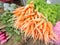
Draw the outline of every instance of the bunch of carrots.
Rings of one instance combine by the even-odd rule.
[[[35,40],[34,41],[38,40],[42,40],[45,41],[46,45],[50,40],[52,40],[56,41],[56,36],[53,31],[52,29],[53,27],[52,23],[46,20],[46,18],[43,14],[39,12],[34,9],[34,5],[32,1],[31,3],[24,7],[20,7],[18,8],[14,11],[13,12],[15,17],[16,17],[14,25],[19,29],[22,29],[20,30],[24,31],[25,38],[26,37],[31,37]]]

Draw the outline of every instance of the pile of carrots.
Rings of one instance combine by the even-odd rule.
[[[45,41],[46,45],[50,40],[52,40],[56,41],[56,36],[53,31],[52,29],[53,27],[52,23],[46,20],[46,18],[43,14],[39,12],[34,9],[34,5],[32,1],[31,3],[24,7],[20,7],[18,8],[14,11],[13,12],[14,16],[16,17],[14,25],[17,27],[15,28],[22,29],[20,30],[24,31],[25,38],[26,37],[31,37],[35,40],[34,41],[38,40],[42,40]]]

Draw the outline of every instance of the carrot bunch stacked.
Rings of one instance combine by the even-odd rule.
[[[47,21],[45,16],[37,11],[35,10],[34,9],[34,5],[35,4],[31,3],[30,4],[24,7],[20,7],[18,8],[13,12],[16,17],[15,24],[15,26],[19,29],[23,30],[25,32],[25,36],[28,36],[33,38],[35,42],[37,40],[42,40],[46,42],[44,43],[48,43],[50,40],[54,40],[55,42],[56,38],[55,36],[56,36],[53,31],[52,28],[53,26],[51,22]]]

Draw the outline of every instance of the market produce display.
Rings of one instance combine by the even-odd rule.
[[[23,32],[24,30],[25,37],[28,37],[26,36],[31,37],[35,40],[33,41],[40,40],[45,41],[45,45],[46,44],[51,40],[57,41],[56,40],[56,36],[55,38],[56,35],[54,33],[52,27],[53,29],[53,26],[51,22],[47,20],[47,18],[42,14],[34,9],[34,5],[32,1],[31,3],[27,5],[24,7],[20,7],[18,8],[14,11],[13,12],[16,18],[15,20],[15,24],[14,24],[16,28],[21,29]]]
[[[35,43],[37,41],[41,41],[47,45],[51,43],[53,43],[55,45],[60,45],[60,4],[47,4],[46,0],[41,1],[43,0],[27,0],[27,4],[26,5],[21,7],[22,6],[18,7],[17,6],[17,5],[13,3],[12,4],[4,3],[5,4],[1,3],[0,6],[0,8],[4,8],[4,11],[5,12],[0,13],[0,23],[1,23],[5,26],[0,26],[3,28],[0,28],[1,32],[0,30],[0,44],[3,44],[7,42],[8,40],[9,39],[14,36],[15,36],[14,40],[15,38],[14,42],[15,40],[16,42],[21,40],[22,39],[26,42],[23,43],[26,43],[27,42],[28,44],[27,39],[30,38],[28,39],[32,38],[33,39],[33,43]],[[4,7],[3,6],[4,4]]]

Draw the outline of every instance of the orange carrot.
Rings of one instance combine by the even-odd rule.
[[[46,44],[52,39],[52,40],[56,40],[55,36],[56,36],[53,31],[52,29],[53,27],[52,23],[46,20],[46,17],[41,13],[35,10],[34,9],[34,5],[35,4],[31,3],[30,4],[24,7],[20,7],[18,8],[13,12],[16,17],[15,24],[15,26],[19,29],[23,30],[24,32],[25,38],[27,36],[28,37],[32,37],[34,39],[34,43],[36,40],[42,40],[43,41],[44,40]]]

